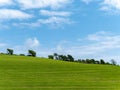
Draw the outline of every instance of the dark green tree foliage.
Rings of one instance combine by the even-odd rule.
[[[58,55],[58,60],[64,60],[64,55]]]
[[[71,56],[73,55],[67,55],[67,57],[68,61],[73,62],[74,60],[75,59]]]
[[[88,59],[86,59],[86,63],[90,64],[92,62]]]
[[[58,55],[58,60],[64,60],[64,55]]]
[[[82,63],[82,59],[79,59],[75,62],[79,62]]]
[[[102,59],[100,61],[93,59],[79,59],[76,61],[75,62],[83,63],[92,64],[108,64],[110,63],[106,62]]]
[[[63,61],[68,61],[68,59],[66,55],[63,55]]]
[[[60,55],[56,53],[53,54],[54,58],[54,59],[58,60],[69,61],[73,62],[74,61],[74,57],[73,59],[72,55],[66,55],[68,56],[64,55]],[[50,56],[49,54],[48,58]]]
[[[101,64],[105,64],[105,62],[102,58],[100,61]]]
[[[95,61],[95,64],[100,64],[100,61],[96,60],[98,61]]]
[[[110,63],[108,62],[106,62],[106,65],[110,65]]]
[[[11,49],[7,49],[7,54],[12,55],[13,55],[13,52],[15,52]]]
[[[108,62],[106,62],[102,59],[98,60],[92,59],[82,59],[74,60],[73,56],[68,54],[69,55],[60,55],[56,53],[52,54],[54,55],[49,55],[48,58],[51,59],[60,60],[72,62],[76,62],[88,64],[99,64],[112,65],[110,64],[115,65],[116,65],[116,62],[113,60],[111,60],[111,64]]]
[[[96,64],[95,59],[91,59],[91,63]]]
[[[54,59],[54,56],[52,55],[48,55],[48,59]]]
[[[18,54],[21,56],[25,56],[25,54]]]
[[[57,61],[58,59],[58,54],[56,53],[54,53],[54,57]]]
[[[59,55],[59,60],[68,61],[68,60],[67,56],[63,55]]]
[[[31,56],[36,57],[36,52],[32,50],[28,50],[28,56]]]

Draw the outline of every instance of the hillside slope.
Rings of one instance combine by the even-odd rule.
[[[28,57],[18,56],[14,56],[0,55],[0,90],[120,90],[120,67],[116,66],[100,65],[92,65],[76,63],[67,62],[51,60],[39,58]]]

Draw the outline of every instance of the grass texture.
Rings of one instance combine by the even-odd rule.
[[[101,65],[83,64],[71,62],[67,62],[54,60],[45,59],[43,58],[39,58],[20,56],[14,56],[4,55],[0,55],[0,90],[120,90],[120,68],[119,66],[105,65]]]

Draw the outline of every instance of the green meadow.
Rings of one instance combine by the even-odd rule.
[[[4,55],[0,55],[0,90],[120,90],[120,68],[119,66],[107,65],[84,64],[72,62],[67,62],[55,60],[52,60],[43,58],[39,58],[23,56],[14,56]]]

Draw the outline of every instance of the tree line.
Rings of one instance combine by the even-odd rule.
[[[74,60],[73,56],[68,54],[69,55],[60,55],[56,53],[52,54],[54,55],[48,55],[48,59],[52,59],[59,60],[67,61],[74,62]]]
[[[48,55],[48,59],[60,60],[74,62],[82,63],[89,64],[98,64],[111,65],[117,65],[116,61],[113,59],[109,62],[105,62],[105,60],[101,59],[100,60],[90,59],[81,59],[75,60],[72,55],[67,54],[69,55],[60,55],[56,53],[52,54],[54,55]],[[110,64],[110,62],[111,62],[111,63]]]
[[[14,50],[9,48],[7,49],[7,53],[0,53],[2,54],[15,55],[14,52]],[[28,55],[26,56],[31,56],[36,57],[36,52],[33,50],[28,50]],[[21,56],[25,56],[25,54],[18,54]]]
[[[113,59],[112,58],[111,63],[109,62],[105,62],[105,60],[101,59],[100,60],[90,59],[81,59],[75,60],[73,56],[69,54],[67,55],[62,55],[55,53],[52,55],[48,55],[48,59],[60,60],[64,61],[75,62],[89,64],[98,64],[111,65],[117,65],[116,61]],[[36,52],[33,50],[28,50],[28,55],[27,56],[37,57],[36,56]],[[14,52],[14,50],[9,48],[8,47],[7,52],[6,54],[11,55],[15,55]],[[25,56],[25,54],[18,54],[21,56]],[[3,54],[5,53],[0,53]]]

